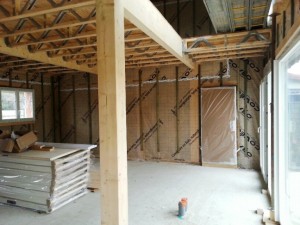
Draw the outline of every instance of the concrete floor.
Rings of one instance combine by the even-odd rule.
[[[169,163],[141,162],[129,162],[129,225],[136,225],[227,225],[261,225],[261,215],[254,214],[257,208],[268,208],[269,204],[267,197],[260,192],[262,188],[259,174],[254,171],[240,170],[236,169],[208,168],[193,165]],[[100,225],[99,193],[91,193],[50,214],[39,214],[32,211],[19,208],[0,205],[0,225],[15,225],[19,224],[26,225]],[[183,197],[188,197],[188,211],[186,217],[182,220],[177,217],[177,207],[178,201]]]

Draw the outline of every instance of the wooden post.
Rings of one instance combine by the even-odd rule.
[[[100,131],[100,172],[101,180],[100,184],[101,196],[101,225],[128,225],[128,195],[127,172],[127,155],[126,122],[125,62],[124,43],[124,11],[123,0],[96,0],[97,48],[98,68],[98,87]]]

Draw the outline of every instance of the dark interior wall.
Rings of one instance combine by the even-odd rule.
[[[59,138],[62,142],[80,143],[87,144],[99,144],[99,132],[98,97],[97,80],[97,76],[92,74],[82,73],[84,74],[68,75],[61,77],[60,83],[61,83],[59,92],[61,96],[60,95],[61,107],[60,111],[61,113],[61,119],[62,129]],[[95,151],[97,152],[97,148]]]
[[[296,24],[300,17],[300,2],[296,0],[289,0],[287,1],[283,1],[280,3],[279,14],[277,17],[277,22],[276,26],[277,30],[276,37],[276,47],[278,47],[285,38],[288,37],[288,33],[291,29]]]
[[[202,1],[196,0],[177,0],[163,1],[152,1],[161,13],[179,34],[182,37],[190,37],[201,36],[215,33],[211,22],[206,9]]]

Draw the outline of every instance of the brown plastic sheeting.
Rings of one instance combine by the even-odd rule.
[[[237,151],[236,124],[236,92],[235,87],[223,87],[221,88],[214,88],[202,89],[202,151],[202,160],[204,164],[214,164],[233,165],[237,165]]]

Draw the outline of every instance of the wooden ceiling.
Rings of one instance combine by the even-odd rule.
[[[53,74],[58,73],[72,73],[76,70],[85,72],[96,73],[97,63],[97,55],[96,16],[95,1],[69,0],[16,0],[12,1],[2,1],[0,7],[0,54],[0,68],[32,72],[40,72]],[[241,58],[263,56],[270,43],[270,30],[259,30],[255,33],[251,33],[245,32],[193,38],[183,40],[185,47],[185,52],[193,62],[211,61],[232,58]],[[182,64],[180,60],[127,20],[125,18],[125,46],[126,68],[135,68],[178,64]]]

